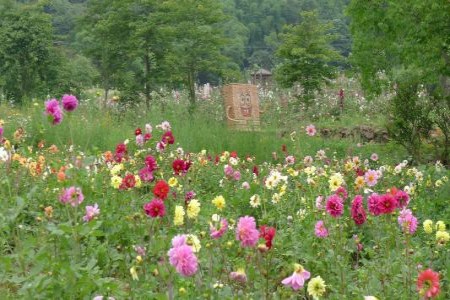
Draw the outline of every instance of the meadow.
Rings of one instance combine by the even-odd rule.
[[[296,109],[295,96],[286,103],[280,101],[282,91],[261,90],[262,125],[259,131],[232,131],[225,126],[221,95],[217,89],[206,99],[199,99],[196,111],[189,115],[187,97],[183,93],[179,99],[167,91],[154,92],[152,106],[116,101],[104,104],[98,90],[87,91],[77,100],[67,95],[57,102],[40,99],[23,106],[0,104],[0,180],[1,184],[0,239],[0,291],[3,299],[366,299],[450,299],[449,201],[450,197],[449,172],[440,162],[429,159],[429,163],[413,164],[404,149],[389,139],[382,142],[347,133],[361,126],[382,131],[386,120],[384,99],[368,101],[358,93],[350,80],[344,110],[337,108],[337,94],[333,88],[317,98],[307,112]]]

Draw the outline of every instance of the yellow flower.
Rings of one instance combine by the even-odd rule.
[[[139,176],[137,175],[135,175],[135,186],[136,188],[140,188],[142,184],[142,182]]]
[[[450,234],[446,231],[437,231],[436,234],[436,239],[437,243],[441,245],[445,245],[450,239]]]
[[[110,171],[111,175],[118,175],[116,174],[120,173],[120,171],[124,169],[124,168],[123,164],[116,164],[118,165],[114,165],[112,169]]]
[[[142,260],[142,256],[138,255],[136,258],[137,263],[142,263],[143,259]]]
[[[339,173],[335,173],[331,176],[330,177],[329,182],[329,186],[330,190],[334,192],[336,190],[341,186],[344,182],[342,175]]]
[[[250,197],[250,205],[254,208],[259,207],[261,203],[261,199],[259,195],[257,194],[256,194]]]
[[[130,268],[130,273],[131,275],[133,280],[139,280],[139,278],[135,267],[134,266]]]
[[[326,290],[326,286],[324,280],[319,276],[317,276],[313,278],[308,282],[307,290],[309,295],[313,297],[315,299],[319,299],[319,297],[323,296]]]
[[[362,176],[358,176],[355,180],[355,186],[359,189],[363,187],[364,187],[365,183],[364,177]]]
[[[178,181],[175,177],[171,177],[168,181],[168,185],[171,187],[173,187],[177,186],[178,182]]]
[[[275,204],[279,203],[281,199],[281,195],[277,193],[274,193],[272,197],[272,203]]]
[[[432,220],[427,219],[427,220],[424,221],[423,224],[424,231],[428,234],[431,234],[433,231],[433,224]]]
[[[189,203],[187,209],[187,214],[188,218],[192,219],[197,217],[200,211],[200,206],[201,206],[200,202],[196,199],[192,199]]]
[[[216,197],[212,200],[212,202],[216,207],[217,209],[222,210],[225,208],[226,204],[226,202],[223,196],[221,195],[220,195]]]
[[[284,195],[286,191],[287,187],[287,185],[285,184],[281,186],[279,190],[279,192],[280,196]]]
[[[345,171],[349,172],[352,171],[352,170],[354,166],[353,162],[351,161],[347,161],[347,162],[344,166]]]
[[[187,235],[186,244],[192,247],[193,252],[199,252],[201,248],[201,245],[199,240],[197,236],[192,234],[189,234]]]
[[[439,231],[444,231],[446,230],[446,226],[444,222],[443,221],[439,221],[437,222],[436,223],[436,230]]]
[[[294,168],[289,168],[287,171],[290,176],[294,177],[298,176],[299,172],[293,169]]]
[[[118,189],[120,186],[122,182],[122,178],[116,175],[115,174],[112,178],[111,176],[111,186],[116,189]]]
[[[179,293],[182,294],[186,294],[186,289],[182,287],[179,288]]]
[[[183,207],[178,205],[175,208],[174,225],[176,226],[180,226],[184,224],[184,218],[185,212]]]
[[[443,182],[442,184],[442,180],[438,179],[437,181],[436,179],[435,186],[435,187],[439,187],[442,186]]]

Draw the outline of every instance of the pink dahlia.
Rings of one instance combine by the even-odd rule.
[[[145,158],[145,164],[151,172],[158,168],[156,160],[153,156],[149,155]]]
[[[310,272],[306,271],[301,265],[297,264],[296,263],[294,273],[289,277],[285,278],[282,282],[285,286],[291,286],[293,290],[297,290],[303,287],[305,283],[305,281],[309,279],[310,277]]]
[[[346,200],[348,198],[348,194],[345,188],[346,187],[340,186],[335,192],[335,194],[339,196],[344,200]]]
[[[240,218],[236,229],[236,239],[240,241],[241,241],[241,246],[244,247],[251,247],[255,246],[257,242],[259,237],[259,233],[257,229],[256,228],[256,223],[254,218],[249,216],[245,216]]]
[[[186,277],[194,275],[198,269],[198,262],[197,258],[194,253],[192,247],[185,244],[171,248],[168,252],[169,260],[170,264],[175,267],[176,271],[181,275]]]
[[[375,216],[377,216],[381,214],[382,213],[379,203],[381,199],[381,196],[375,193],[372,193],[368,198],[368,209],[371,214]]]
[[[62,103],[64,110],[68,111],[69,112],[73,111],[77,108],[78,104],[78,102],[77,98],[73,95],[64,94],[62,98]]]
[[[210,234],[211,238],[216,239],[220,238],[221,237],[225,234],[228,229],[228,224],[227,220],[223,218],[220,222],[220,226],[219,229],[218,229],[211,224],[210,225]]]
[[[153,173],[150,168],[146,166],[139,171],[139,175],[140,179],[144,182],[152,182],[154,179]]]
[[[84,199],[84,195],[82,193],[81,188],[75,187],[73,186],[66,189],[63,189],[62,194],[61,194],[59,199],[61,203],[65,204],[70,203],[73,207],[77,206],[82,203]]]
[[[321,220],[320,220],[316,223],[315,228],[315,235],[320,238],[324,238],[328,236],[328,231],[324,224],[325,223]]]
[[[402,229],[405,233],[414,234],[417,229],[417,218],[413,216],[411,210],[407,209],[403,209],[400,213],[400,214],[398,218],[398,222]]]
[[[94,217],[99,215],[100,214],[100,210],[97,203],[96,202],[94,206],[86,206],[86,214],[83,218],[84,221],[87,222],[91,221]]]
[[[327,212],[333,217],[338,217],[342,216],[344,207],[342,198],[336,195],[332,195],[327,199],[326,208]]]
[[[364,209],[363,202],[363,197],[360,195],[356,195],[352,203],[351,212],[352,219],[354,220],[355,224],[360,225],[364,224],[366,220],[366,213]]]
[[[306,127],[306,131],[307,135],[312,136],[314,136],[316,133],[316,129],[314,125],[311,124]]]
[[[378,172],[374,170],[369,170],[365,173],[365,177],[364,178],[367,185],[371,187],[376,185],[378,180],[379,176]]]
[[[56,125],[61,123],[63,118],[63,114],[61,108],[60,108],[58,100],[54,99],[52,99],[45,102],[46,115],[49,116],[50,120],[51,120],[53,125]]]
[[[145,204],[143,208],[144,208],[145,213],[149,216],[153,218],[159,217],[163,217],[165,214],[165,206],[163,201],[157,198],[155,198],[150,202]]]

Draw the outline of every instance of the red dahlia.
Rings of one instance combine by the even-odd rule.
[[[157,182],[154,187],[153,190],[154,195],[158,198],[164,200],[166,199],[169,192],[169,185],[163,180],[161,180]]]

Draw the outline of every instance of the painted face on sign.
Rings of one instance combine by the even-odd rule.
[[[252,113],[251,99],[250,92],[247,91],[240,94],[240,99],[239,105],[240,111],[242,116],[247,118],[251,117]]]

